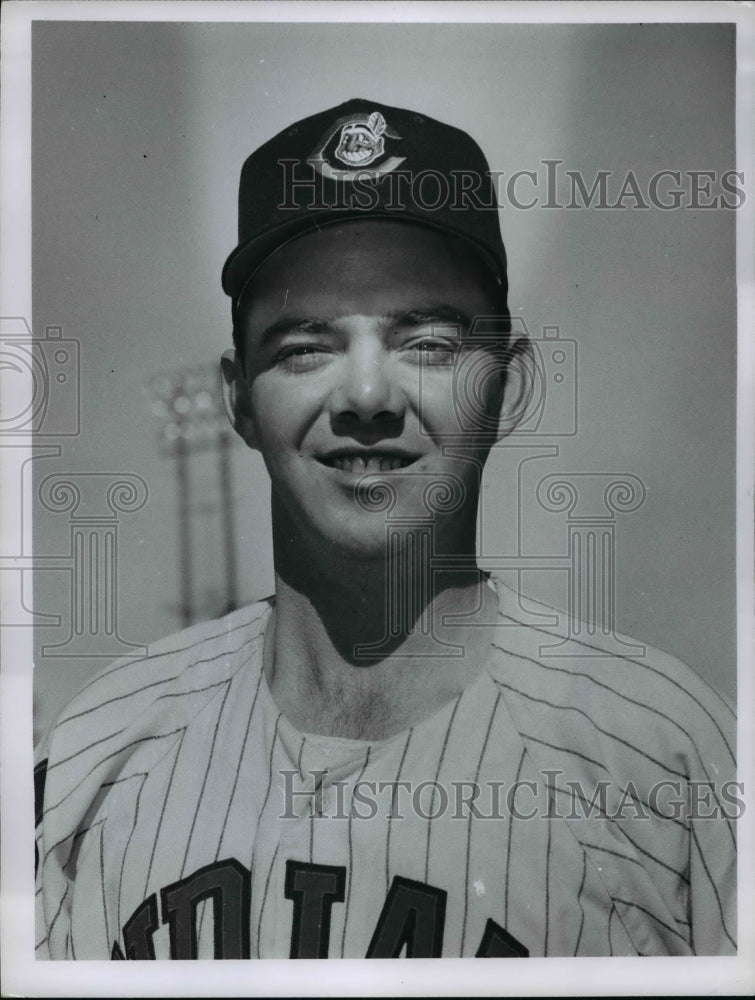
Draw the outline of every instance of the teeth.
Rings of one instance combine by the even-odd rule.
[[[402,457],[378,456],[370,456],[366,457],[358,455],[354,456],[335,456],[327,461],[334,468],[350,473],[353,472],[364,475],[375,474],[400,469],[412,463],[412,459]]]
[[[341,154],[343,158],[353,163],[360,162],[368,158],[371,154],[371,148],[365,148],[365,149],[345,151]]]

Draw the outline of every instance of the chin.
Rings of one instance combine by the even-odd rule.
[[[362,515],[350,523],[350,519],[345,519],[334,526],[330,525],[321,532],[321,536],[326,544],[342,556],[362,559],[366,561],[383,561],[388,555],[388,533],[385,517],[378,515],[366,516]]]

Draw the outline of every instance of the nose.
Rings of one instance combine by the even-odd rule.
[[[334,420],[348,424],[378,422],[382,424],[399,420],[403,416],[405,404],[404,395],[397,383],[390,353],[382,344],[366,339],[350,348],[343,360],[342,376],[331,396],[331,414]]]

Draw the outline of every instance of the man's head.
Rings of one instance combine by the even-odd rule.
[[[309,117],[285,129],[247,157],[241,172],[238,206],[238,244],[226,262],[222,278],[224,290],[231,296],[235,311],[246,281],[270,254],[290,240],[330,222],[353,218],[368,219],[389,218],[415,222],[458,236],[467,251],[491,272],[499,288],[496,305],[499,316],[508,314],[506,255],[500,233],[496,198],[487,162],[479,146],[465,132],[415,112],[354,98],[344,104]]]
[[[293,205],[287,216],[279,204],[266,215],[250,196],[250,184],[266,162],[272,177],[280,166],[271,160],[280,136],[248,159],[241,177],[239,245],[225,265],[224,286],[234,301],[235,362],[224,362],[236,429],[250,446],[261,450],[271,475],[274,509],[299,530],[310,530],[318,539],[365,555],[378,554],[384,542],[385,512],[359,502],[359,483],[378,476],[392,492],[395,515],[410,520],[429,516],[428,491],[439,483],[458,495],[445,517],[450,532],[473,533],[481,471],[491,445],[505,433],[514,392],[505,391],[510,323],[507,310],[505,256],[495,213],[449,205],[432,215],[425,204],[410,203],[402,210],[386,207],[396,194],[383,187],[400,166],[412,169],[411,143],[403,145],[396,124],[413,137],[428,163],[428,150],[418,134],[461,142],[458,163],[486,165],[479,148],[464,134],[410,112],[352,102],[282,133],[289,144],[304,133],[303,151],[293,192],[277,186],[277,201]],[[355,192],[362,181],[375,193],[373,209],[357,208]],[[440,147],[446,177],[451,178],[454,150]],[[308,163],[316,188],[303,186],[300,166]],[[295,195],[318,199],[316,208],[297,206]],[[272,180],[260,199],[272,199]]]

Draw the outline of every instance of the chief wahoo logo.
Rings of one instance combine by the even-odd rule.
[[[371,176],[377,177],[394,170],[404,161],[405,157],[389,156],[378,163],[385,155],[385,138],[400,140],[400,136],[390,128],[381,112],[375,111],[366,116],[353,116],[346,120],[342,119],[335,123],[335,127],[324,136],[319,147],[308,157],[308,162],[324,176],[338,181],[350,181]],[[337,160],[350,170],[332,166],[328,159]]]

